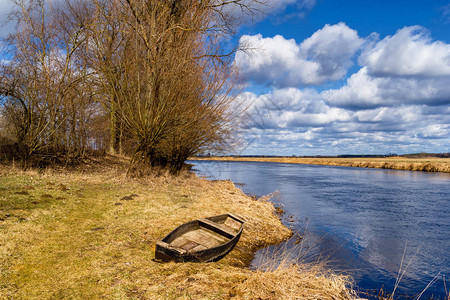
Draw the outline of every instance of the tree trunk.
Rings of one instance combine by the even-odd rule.
[[[111,101],[110,121],[110,137],[109,150],[110,154],[116,154],[116,135],[117,135],[116,131],[117,127],[117,122],[116,109],[115,100]]]

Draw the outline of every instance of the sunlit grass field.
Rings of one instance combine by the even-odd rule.
[[[437,158],[433,157],[425,158],[386,157],[384,158],[346,158],[328,157],[313,158],[291,157],[233,157],[225,157],[191,158],[194,160],[212,160],[235,161],[253,161],[276,162],[285,163],[304,164],[341,166],[390,169],[414,171],[441,172],[450,173],[450,158]]]
[[[0,298],[5,299],[174,299],[253,299],[259,297],[266,299],[286,299],[298,297],[305,299],[346,299],[351,298],[346,277],[335,275],[318,266],[297,266],[289,265],[266,272],[252,271],[247,267],[255,250],[267,245],[280,242],[292,234],[275,216],[273,204],[261,199],[256,200],[245,195],[229,181],[205,181],[186,171],[178,177],[162,176],[140,179],[131,179],[126,177],[123,170],[115,167],[93,171],[30,171],[24,172],[12,167],[0,166]],[[241,216],[246,220],[244,232],[235,249],[221,261],[212,263],[162,263],[154,260],[155,243],[180,224],[199,217],[205,217],[230,212]]]

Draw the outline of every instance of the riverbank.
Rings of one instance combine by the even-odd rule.
[[[141,179],[129,179],[114,157],[110,166],[92,169],[88,167],[75,171],[33,171],[23,172],[12,167],[0,166],[0,295],[6,299],[15,298],[39,299],[60,298],[88,299],[95,298],[124,299],[131,298],[154,299],[252,299],[260,297],[264,299],[349,299],[353,296],[347,288],[348,278],[327,272],[319,266],[284,266],[268,272],[248,270],[248,266],[256,250],[270,244],[278,243],[292,235],[275,215],[273,204],[262,199],[253,199],[244,194],[229,181],[209,181],[197,178],[193,173],[184,173],[177,177],[163,176]],[[196,218],[220,214],[226,212],[232,212],[246,219],[246,225],[242,237],[233,251],[219,262],[199,264],[191,263],[161,263],[153,260],[155,243],[178,225]]]
[[[225,157],[195,157],[190,160],[207,160],[230,161],[245,161],[268,162],[301,164],[340,166],[370,168],[391,169],[413,171],[438,172],[450,173],[450,158],[437,158],[433,157],[425,158],[386,157],[384,158],[342,158],[332,157],[328,158],[324,157],[316,158],[288,157],[247,157],[231,156]]]

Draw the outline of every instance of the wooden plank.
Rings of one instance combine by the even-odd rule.
[[[186,251],[182,249],[177,247],[173,247],[170,245],[164,242],[160,241],[158,241],[156,245],[157,245],[157,248],[168,249],[170,249],[177,252],[182,255],[182,254],[186,253]]]
[[[208,248],[202,245],[198,245],[197,247],[191,249],[191,252],[194,252],[208,249]]]
[[[242,224],[238,221],[232,218],[227,218],[225,222],[224,221],[224,225],[229,227],[235,231],[238,232]]]
[[[170,246],[173,247],[177,248],[181,248],[181,246],[189,242],[185,237],[185,235],[181,236],[176,239],[170,243]]]
[[[182,236],[174,240],[170,245],[171,247],[178,248],[182,249],[187,251],[201,244],[203,244],[202,239],[195,235],[193,230],[190,232],[186,233]]]
[[[188,232],[174,240],[170,245],[171,247],[180,248],[189,251],[189,250],[194,251],[193,249],[200,245],[206,248],[216,247],[229,241],[228,237],[225,237],[220,234],[206,228],[202,228]]]
[[[200,225],[202,225],[201,223],[203,223],[207,225],[208,227],[212,227],[208,229],[210,229],[220,233],[221,232],[225,233],[226,236],[230,238],[235,236],[236,234],[236,232],[230,228],[224,225],[219,224],[207,219],[201,218],[202,219],[198,219],[200,223]]]
[[[244,222],[245,224],[245,220],[242,218],[237,216],[237,215],[231,213],[227,214],[232,218],[243,224]]]
[[[202,245],[208,248],[214,247],[219,245],[222,243],[218,241],[218,240],[206,235],[202,230],[195,230],[197,231],[193,231],[186,234],[186,239],[187,239],[196,243],[199,245]]]
[[[189,242],[184,244],[180,247],[183,249],[187,251],[188,251],[197,247],[198,245],[199,247],[199,244],[194,242]]]
[[[202,233],[209,237],[214,239],[218,241],[221,244],[226,242],[230,240],[230,239],[218,233],[217,233],[205,228],[201,228]]]

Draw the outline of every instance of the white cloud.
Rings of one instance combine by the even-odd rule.
[[[296,154],[305,155],[357,153],[362,154],[406,153],[423,151],[434,152],[447,152],[450,139],[450,106],[409,105],[405,104],[389,107],[379,107],[360,110],[352,110],[330,106],[322,99],[322,95],[314,89],[283,88],[273,90],[266,94],[256,95],[247,91],[243,96],[254,104],[248,112],[250,118],[244,129],[248,144],[244,154],[270,154],[287,155]]]
[[[404,104],[415,104],[438,105],[450,104],[450,86],[448,77],[432,78],[412,78],[408,77],[404,78],[398,77],[372,77],[368,71],[368,67],[364,67],[349,78],[346,85],[338,89],[333,89],[322,92],[322,96],[330,105],[358,109],[371,107],[394,106]]]
[[[384,107],[368,110],[364,110],[355,112],[354,115],[357,121],[363,123],[367,122],[370,123],[378,122],[379,123],[407,123],[420,121],[422,117],[422,110],[420,106],[402,106],[394,108],[388,107]]]
[[[333,25],[326,25],[300,44],[292,39],[288,40],[279,35],[272,38],[263,38],[260,34],[252,36],[241,36],[240,44],[256,49],[249,54],[241,52],[236,54],[235,62],[240,69],[243,77],[259,83],[267,83],[271,85],[281,87],[305,85],[317,85],[330,80],[337,80],[344,76],[351,64],[351,58],[363,43],[356,32],[343,23]]]
[[[239,43],[245,47],[251,47],[252,49],[248,54],[243,52],[238,52],[235,58],[235,62],[241,71],[241,76],[245,77],[257,82],[269,82],[274,85],[286,86],[297,83],[299,77],[303,77],[307,75],[309,69],[317,69],[316,64],[310,63],[307,67],[305,62],[300,57],[299,48],[294,39],[287,40],[283,37],[279,35],[272,38],[264,38],[260,34],[252,36],[242,36]]]
[[[257,122],[246,124],[246,134],[252,142],[245,154],[319,155],[351,153],[368,154],[427,152],[448,152],[450,141],[450,45],[439,41],[432,41],[425,29],[417,26],[403,28],[393,35],[380,40],[375,32],[362,41],[356,32],[341,23],[333,26],[326,26],[301,43],[278,36],[271,38],[264,38],[260,35],[248,37],[260,50],[249,57],[236,57],[236,62],[252,81],[272,85],[272,91],[258,96],[252,93],[246,95],[255,103],[249,113],[251,120]],[[314,88],[298,89],[295,85],[311,85],[342,78],[351,64],[352,58],[360,48],[362,52],[359,58],[361,68],[349,77],[342,87],[319,92]]]
[[[330,124],[334,122],[339,122],[348,121],[351,115],[346,111],[341,109],[335,108],[327,108],[325,112],[319,113],[307,113],[299,111],[289,111],[285,112],[280,115],[280,127],[284,128],[301,127],[322,127]]]
[[[397,31],[395,35],[386,37],[371,48],[367,49],[361,56],[359,60],[360,64],[367,66],[369,73],[375,76],[393,77],[398,76],[431,77],[446,76],[450,76],[450,45],[439,41],[432,42],[428,32],[423,27],[417,26],[405,27]]]
[[[248,113],[251,121],[248,127],[269,128],[283,128],[314,127],[320,127],[328,125],[334,122],[350,121],[350,116],[349,112],[343,109],[330,107],[320,98],[320,94],[313,90],[309,89],[302,91],[295,88],[286,88],[284,89],[275,89],[270,93],[257,96],[251,93],[246,93],[241,96],[250,99],[255,105]]]
[[[450,104],[450,45],[439,41],[432,42],[426,30],[418,26],[401,28],[394,36],[389,36],[378,42],[371,41],[361,55],[359,59],[362,68],[348,79],[346,85],[338,89],[334,89],[322,92],[322,96],[330,105],[355,109],[363,109],[373,107],[381,107],[405,105],[409,104],[442,105]]]
[[[340,79],[351,65],[351,59],[355,52],[360,48],[364,41],[364,40],[359,37],[357,32],[341,22],[335,25],[326,25],[321,29],[317,31],[309,38],[303,41],[300,46],[302,53],[306,54],[307,60],[316,61],[319,63],[320,67],[318,71],[318,75],[332,80]]]
[[[421,136],[425,138],[443,138],[448,137],[448,135],[450,131],[450,125],[448,124],[431,124],[422,129]]]

